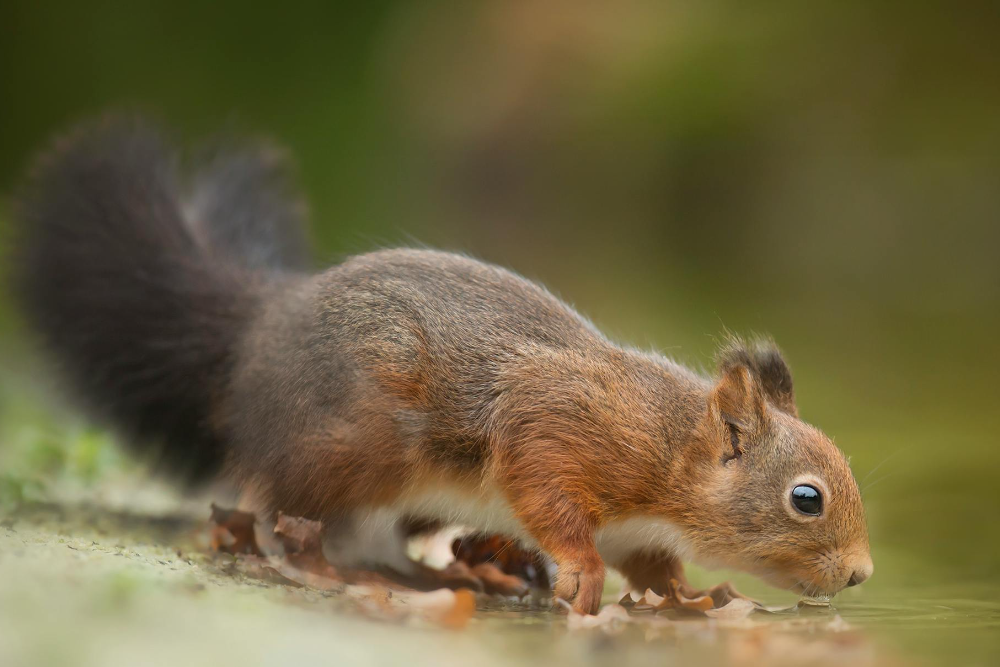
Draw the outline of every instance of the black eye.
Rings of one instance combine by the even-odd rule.
[[[821,493],[815,487],[807,485],[800,485],[793,488],[791,495],[791,502],[796,509],[803,514],[817,516],[821,514],[823,505]]]

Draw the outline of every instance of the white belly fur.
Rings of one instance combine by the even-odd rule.
[[[327,547],[336,553],[337,561],[347,563],[381,563],[406,572],[405,540],[399,529],[399,521],[407,516],[464,526],[472,530],[505,535],[516,539],[530,549],[538,546],[514,515],[510,506],[497,491],[488,491],[472,494],[465,490],[443,485],[435,489],[426,489],[405,495],[393,506],[360,511],[356,514],[350,534],[337,537],[333,543],[328,542]],[[671,552],[683,560],[690,560],[694,553],[678,527],[659,517],[636,515],[607,524],[599,529],[596,536],[596,546],[603,560],[612,567],[620,563],[632,552],[650,549],[660,549]]]

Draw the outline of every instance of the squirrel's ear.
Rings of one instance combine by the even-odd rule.
[[[772,344],[760,345],[755,349],[753,354],[755,370],[762,388],[768,399],[774,406],[790,415],[798,417],[794,396],[792,378],[790,370],[779,350]]]
[[[725,373],[727,369],[743,366],[749,370],[767,399],[774,407],[792,416],[798,416],[794,398],[792,378],[790,370],[781,353],[774,343],[767,339],[759,339],[747,341],[736,336],[730,336],[728,342],[720,351],[717,357],[720,373]]]
[[[765,413],[765,398],[761,386],[748,366],[742,364],[724,365],[720,370],[721,375],[711,393],[710,408],[713,414],[731,430],[736,430],[734,435],[742,444],[760,434],[764,427]]]

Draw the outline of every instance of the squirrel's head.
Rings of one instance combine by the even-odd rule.
[[[707,529],[693,531],[692,545],[703,559],[758,574],[771,584],[809,595],[830,595],[867,579],[872,572],[866,521],[860,493],[845,456],[826,435],[798,418],[789,369],[778,349],[769,343],[746,344],[736,340],[720,353],[717,380],[711,391],[701,433],[700,487],[705,490],[704,507],[690,510],[692,522]]]

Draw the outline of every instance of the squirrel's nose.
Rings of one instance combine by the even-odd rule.
[[[849,580],[846,586],[855,586],[861,584],[869,578],[873,572],[873,564],[869,556],[864,563],[857,566]]]

